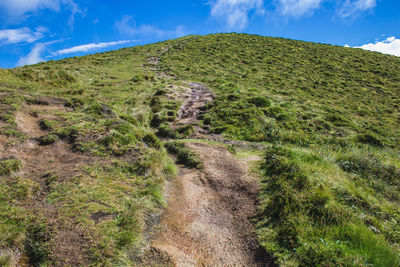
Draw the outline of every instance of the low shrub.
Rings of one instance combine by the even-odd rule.
[[[158,137],[163,138],[176,138],[176,134],[175,131],[172,130],[168,124],[163,124],[158,128],[157,135]]]
[[[182,164],[188,167],[193,168],[198,168],[198,169],[202,168],[202,164],[200,160],[196,154],[192,152],[189,148],[185,147],[184,144],[176,141],[169,141],[164,144],[165,148],[171,153],[176,155],[177,157],[177,163]]]
[[[20,160],[16,159],[3,159],[5,160],[0,160],[0,176],[4,176],[9,175],[13,172],[20,170],[22,165]]]
[[[186,126],[182,126],[178,128],[177,127],[177,131],[183,138],[184,136],[184,138],[189,136],[194,133],[194,127],[191,125],[184,125]]]
[[[50,135],[46,135],[38,138],[39,145],[44,146],[50,145],[55,143],[58,139],[58,136],[55,134],[48,134]]]
[[[163,96],[167,94],[167,91],[164,89],[159,89],[155,92],[154,96]]]
[[[359,180],[366,188],[371,187],[375,190],[384,194],[387,198],[400,200],[400,194],[397,188],[400,188],[400,169],[392,165],[388,165],[383,163],[380,159],[371,154],[369,155],[348,155],[342,156],[337,159],[337,163],[341,169],[347,172],[357,174],[361,179]]]
[[[257,107],[264,108],[262,107],[267,107],[271,106],[271,101],[266,98],[267,97],[261,96],[256,96],[251,98],[250,99],[249,97],[248,102],[253,104]]]
[[[153,113],[156,113],[161,111],[163,106],[162,107],[162,102],[159,96],[155,96],[151,99],[150,104],[150,106]]]
[[[142,140],[151,147],[159,149],[161,147],[161,143],[157,136],[152,133],[149,133],[145,135]]]
[[[72,97],[69,101],[64,104],[67,107],[73,108],[74,109],[82,107],[84,105],[84,101],[79,98],[75,97]]]
[[[72,126],[67,126],[69,127],[61,128],[56,130],[55,133],[60,139],[66,140],[70,143],[73,143],[78,136],[79,134],[78,128],[77,130],[76,127]]]
[[[284,113],[284,109],[281,107],[277,106],[274,106],[270,107],[263,112],[268,116],[273,118],[277,118],[279,115],[280,114]]]
[[[84,111],[89,114],[101,116],[110,117],[114,117],[116,116],[111,107],[107,106],[108,105],[98,103],[94,103],[86,108],[85,109]]]
[[[150,126],[154,128],[157,128],[158,127],[163,123],[167,121],[167,118],[158,113],[154,113],[152,117],[150,122]]]
[[[364,177],[377,179],[389,182],[393,182],[400,183],[400,169],[392,165],[383,164],[380,159],[370,154],[365,156],[357,155],[341,156],[337,161],[338,164],[344,171],[356,173]]]
[[[141,82],[145,80],[144,75],[140,74],[136,74],[138,75],[134,75],[130,80],[133,82],[137,83]]]
[[[52,129],[52,122],[45,119],[41,119],[39,122],[39,127],[40,125],[41,130],[48,130]]]
[[[379,147],[383,147],[384,146],[384,142],[376,135],[372,133],[366,133],[364,134],[360,134],[356,136],[356,141],[364,144],[368,144]]]
[[[35,266],[41,266],[48,260],[50,252],[49,251],[49,246],[48,242],[50,239],[49,233],[46,225],[42,222],[35,222],[30,224],[27,230],[27,240],[25,243],[25,250],[29,258],[29,263]]]

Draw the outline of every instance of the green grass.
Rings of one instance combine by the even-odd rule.
[[[21,166],[21,162],[17,159],[8,159],[6,160],[1,160],[0,163],[0,176],[4,176],[9,175],[14,172],[20,170]]]
[[[160,69],[178,78],[206,83],[216,94],[215,102],[208,105],[205,114],[201,115],[202,124],[210,127],[212,133],[221,134],[230,139],[266,142],[272,144],[265,152],[259,211],[256,223],[261,244],[284,266],[399,266],[399,243],[398,226],[400,206],[398,195],[400,178],[399,171],[399,131],[400,97],[398,90],[400,60],[396,57],[355,49],[244,34],[217,34],[205,36],[192,36],[165,42],[168,51],[160,56]]]
[[[278,258],[282,265],[323,266],[367,266],[371,264],[375,266],[399,266],[400,260],[397,245],[400,241],[399,237],[396,233],[398,229],[397,221],[399,217],[397,200],[375,189],[377,184],[370,182],[358,182],[362,179],[341,172],[342,167],[347,171],[348,166],[359,171],[359,164],[350,164],[343,161],[344,155],[348,155],[347,151],[334,152],[326,147],[320,149],[317,153],[310,149],[287,146],[273,146],[267,149],[262,166],[264,174],[260,196],[260,206],[257,226],[260,239],[263,245]],[[399,179],[396,167],[376,163],[364,165],[374,169],[380,176],[374,179],[385,179],[384,173],[390,179]],[[383,190],[391,192],[397,189],[397,184],[383,184]],[[353,150],[352,154],[357,154],[361,159],[362,152]]]
[[[60,265],[60,261],[54,254],[53,243],[59,233],[73,229],[85,229],[80,256],[86,257],[90,266],[133,265],[146,243],[147,226],[165,203],[162,196],[163,182],[177,174],[176,166],[167,155],[167,151],[176,155],[178,162],[190,167],[202,168],[197,156],[183,145],[183,140],[168,140],[187,138],[193,131],[193,125],[171,129],[169,123],[175,120],[181,102],[170,98],[171,85],[180,86],[185,81],[205,83],[215,94],[215,101],[206,105],[199,126],[208,126],[212,133],[231,139],[261,142],[267,147],[259,170],[262,183],[259,199],[259,212],[255,222],[260,243],[284,266],[399,266],[400,227],[399,178],[400,102],[398,87],[400,80],[400,58],[356,49],[244,34],[218,34],[203,36],[191,36],[150,45],[67,59],[0,71],[0,135],[6,147],[22,145],[29,137],[18,129],[15,111],[29,112],[33,117],[44,115],[49,117],[40,121],[40,127],[44,134],[36,140],[48,150],[63,141],[74,153],[94,158],[80,167],[77,175],[64,179],[52,170],[48,170],[40,177],[31,177],[24,172],[24,165],[17,159],[0,159],[0,249],[25,250],[33,264]],[[31,104],[42,105],[42,96],[59,98],[67,110],[42,111],[28,108]],[[172,76],[159,76],[151,69],[147,59],[159,56],[160,64],[154,67]],[[33,212],[28,208],[43,203],[54,213],[49,214],[40,210]],[[38,193],[44,185],[47,191],[43,199],[38,200]],[[0,264],[10,259],[0,256]],[[239,156],[250,152],[239,150]]]
[[[167,150],[171,153],[176,155],[177,159],[177,163],[182,164],[188,167],[193,168],[201,169],[202,167],[202,163],[199,158],[198,155],[191,151],[189,148],[185,147],[184,143],[177,141],[169,141],[164,144],[164,145]]]
[[[51,150],[55,142],[62,141],[70,147],[71,151],[93,157],[93,161],[80,166],[79,174],[63,180],[52,170],[40,177],[31,177],[23,173],[17,178],[13,174],[21,168],[19,160],[1,160],[0,218],[0,249],[24,250],[33,265],[46,265],[60,264],[58,255],[54,255],[54,244],[59,233],[76,229],[85,229],[85,234],[81,237],[82,249],[79,255],[89,259],[90,266],[109,265],[122,261],[131,266],[145,244],[144,233],[150,220],[165,203],[162,194],[163,182],[177,174],[175,165],[168,156],[150,123],[154,115],[149,100],[154,96],[164,97],[159,92],[169,81],[164,78],[156,78],[153,72],[142,67],[146,62],[148,49],[137,47],[114,52],[50,62],[9,70],[0,70],[0,92],[8,92],[5,97],[0,97],[0,133],[8,138],[8,145],[13,146],[24,142],[28,138],[18,129],[14,112],[25,109],[33,116],[46,115],[52,118],[39,121],[39,127],[46,133],[37,139],[39,144]],[[56,110],[42,111],[29,109],[29,105],[48,105],[40,100],[41,96],[62,98],[68,110]],[[43,186],[47,191],[43,201],[48,205],[32,210],[28,208],[38,201],[37,191]],[[45,208],[52,210],[52,214],[45,213]],[[174,103],[165,103],[167,109]],[[36,184],[38,180],[44,181],[42,185]],[[7,257],[1,260],[11,260]]]
[[[180,78],[199,81],[208,84],[217,95],[216,101],[202,121],[211,125],[212,130],[217,133],[222,133],[232,138],[252,141],[276,139],[303,145],[315,143],[366,143],[378,146],[386,146],[399,148],[399,132],[397,131],[400,100],[396,86],[400,80],[399,68],[400,60],[396,57],[360,50],[284,39],[242,34],[217,34],[205,36],[192,36],[172,41],[164,42],[169,51],[161,56],[161,69]]]

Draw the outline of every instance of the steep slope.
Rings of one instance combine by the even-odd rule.
[[[194,249],[236,250],[244,266],[258,260],[258,265],[268,264],[271,254],[279,264],[286,266],[399,266],[400,222],[400,128],[400,58],[355,49],[243,34],[219,34],[203,36],[191,36],[159,43],[82,57],[49,62],[8,70],[0,70],[0,264],[65,266],[70,265],[101,265],[124,266],[181,263],[192,254],[172,253],[168,248],[180,248],[179,239],[167,238],[169,234],[193,241],[188,247],[201,244]],[[180,210],[164,192],[166,178],[169,192],[192,195],[188,188],[197,187],[208,192],[196,208],[194,201]],[[204,225],[218,232],[181,232],[185,227],[172,219],[180,212],[206,214],[207,221],[195,216],[189,225]],[[210,254],[198,254],[195,263],[209,265],[219,262]],[[249,177],[250,163],[242,168],[239,158],[244,155],[263,159],[251,164],[253,174]],[[222,218],[227,218],[219,229],[209,227]],[[177,167],[167,152],[176,154],[176,162],[187,166]],[[261,255],[252,253],[260,245],[265,249]],[[231,254],[225,254],[227,263],[235,260]],[[224,173],[224,166],[237,171]],[[178,175],[179,168],[186,171]]]
[[[149,126],[151,112],[147,100],[163,85],[163,81],[154,79],[154,74],[142,66],[146,60],[137,47],[130,52],[119,51],[111,53],[42,64],[11,70],[1,70],[0,125],[0,265],[9,264],[36,266],[43,264],[54,266],[122,265],[131,266],[141,254],[142,244],[146,238],[144,229],[153,222],[149,214],[156,214],[163,203],[162,192],[164,179],[174,176],[176,168]]]
[[[371,143],[379,146],[386,145],[399,148],[399,133],[398,129],[400,101],[399,96],[400,68],[400,58],[361,50],[275,38],[257,36],[232,34],[219,34],[208,36],[196,36],[185,39],[180,39],[164,44],[169,46],[168,51],[162,54],[160,61],[161,69],[174,76],[206,83],[217,93],[215,105],[203,120],[210,123],[212,131],[225,134],[236,139],[268,141],[272,138],[277,138],[294,143],[352,142]],[[277,136],[274,132],[274,127],[281,131]]]
[[[399,196],[400,175],[399,140],[400,58],[360,50],[274,38],[232,34],[219,34],[208,36],[196,36],[169,42],[167,52],[160,54],[159,68],[176,77],[203,82],[213,89],[215,101],[207,106],[208,111],[200,115],[201,123],[212,133],[239,140],[266,141],[264,161],[260,168],[263,173],[257,224],[261,244],[283,265],[364,266],[399,266]]]
[[[226,146],[207,142],[211,139],[217,139],[217,135],[208,134],[207,128],[200,127],[198,118],[208,103],[212,103],[213,96],[209,89],[198,83],[189,83],[180,86],[181,92],[177,90],[167,97],[183,98],[183,100],[176,119],[158,130],[158,134],[165,138],[176,139],[176,135],[182,134],[197,141],[186,140],[181,142],[169,141],[165,143],[166,148],[172,153],[176,154],[179,168],[179,173],[176,179],[166,185],[166,195],[167,207],[161,216],[160,231],[156,232],[151,240],[151,246],[169,255],[172,263],[178,266],[274,266],[274,261],[271,257],[258,242],[254,227],[250,220],[256,215],[257,195],[259,191],[259,181],[250,171],[248,164],[236,159]]]

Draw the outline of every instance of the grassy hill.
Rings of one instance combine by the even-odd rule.
[[[354,49],[274,38],[243,35],[213,35],[205,37],[192,37],[171,42],[171,47],[162,57],[162,69],[168,73],[184,79],[193,79],[207,83],[218,93],[217,104],[210,117],[214,131],[223,132],[233,138],[264,141],[268,139],[269,132],[258,125],[258,121],[274,122],[281,130],[280,139],[294,143],[343,143],[350,142],[367,143],[379,146],[399,147],[399,132],[397,128],[399,121],[399,90],[400,74],[398,70],[400,60],[396,57]],[[245,114],[250,116],[246,125],[241,124],[239,114]],[[269,100],[258,104],[256,97],[265,97]],[[224,121],[225,115],[229,115],[229,122]]]
[[[275,38],[232,34],[219,34],[204,37],[198,36],[172,41],[168,50],[161,57],[161,69],[177,77],[206,83],[216,92],[217,98],[203,118],[203,123],[210,125],[212,132],[225,134],[228,138],[252,141],[265,141],[272,145],[265,151],[264,162],[261,167],[264,172],[260,197],[260,214],[256,221],[261,243],[285,265],[324,266],[350,265],[399,266],[399,204],[400,160],[399,155],[400,83],[400,58],[361,50]]]
[[[162,192],[164,181],[176,176],[176,167],[164,147],[163,138],[186,140],[187,129],[170,129],[167,124],[175,119],[182,100],[169,97],[185,81],[205,83],[215,96],[215,100],[207,105],[197,125],[225,139],[262,143],[266,151],[252,151],[264,155],[258,169],[261,179],[258,216],[254,220],[261,245],[283,266],[399,266],[400,238],[400,58],[356,49],[243,34],[217,34],[204,36],[191,36],[149,45],[0,71],[0,264],[10,263],[20,251],[31,264],[66,265],[115,265],[130,266],[152,256],[143,250],[161,207],[165,205]]]

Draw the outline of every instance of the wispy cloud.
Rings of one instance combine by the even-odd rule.
[[[73,0],[0,0],[0,8],[4,9],[12,20],[22,21],[32,14],[40,10],[48,9],[57,12],[59,12],[63,6],[72,12],[69,18],[68,24],[73,24],[75,17],[76,13],[84,13]]]
[[[278,9],[282,15],[292,16],[294,17],[298,17],[311,13],[315,10],[320,8],[320,6],[323,1],[324,0],[279,0],[277,1],[278,5]]]
[[[372,43],[365,44],[360,46],[356,46],[356,48],[361,48],[367,50],[379,52],[386,54],[388,54],[400,57],[400,39],[396,39],[398,38],[392,36],[385,39],[385,40]]]
[[[154,26],[145,24],[143,25],[137,26],[135,21],[133,17],[125,15],[119,20],[115,21],[114,27],[119,33],[125,36],[130,36],[130,37],[139,35],[143,35],[147,37],[150,36],[155,36],[159,38],[168,37],[180,37],[186,35],[185,27],[179,26],[172,30],[162,30]]]
[[[20,58],[17,64],[17,66],[31,65],[34,64],[41,62],[45,60],[42,56],[42,54],[47,45],[46,43],[37,43],[33,48],[28,55],[25,56]]]
[[[249,13],[254,12],[259,15],[265,14],[265,8],[264,10],[263,0],[218,0],[210,2],[211,8],[211,16],[219,20],[223,21],[226,27],[231,30],[241,30],[247,27],[249,22]]]
[[[128,43],[135,42],[134,40],[122,40],[120,41],[111,42],[93,43],[76,46],[69,48],[60,50],[52,53],[52,56],[63,55],[67,54],[83,52],[87,52],[104,48],[120,45]]]
[[[338,11],[338,15],[344,18],[355,17],[359,16],[361,13],[372,9],[376,7],[376,0],[353,0],[355,1],[350,0],[346,0]]]
[[[27,55],[20,58],[16,66],[21,66],[34,64],[45,61],[49,57],[69,54],[82,52],[86,52],[93,51],[114,46],[135,42],[137,41],[132,40],[124,40],[112,42],[93,43],[82,45],[72,47],[56,51],[51,53],[50,56],[44,56],[47,47],[52,44],[64,41],[65,40],[56,40],[48,42],[40,43],[35,44],[32,49]]]
[[[29,12],[34,12],[41,9],[50,9],[55,11],[59,11],[60,9],[60,1],[58,0],[1,0],[0,2],[0,6],[7,10],[9,13],[15,16],[21,16]]]
[[[43,27],[39,27],[35,29],[35,32],[30,29],[26,27],[23,28],[15,29],[0,30],[0,45],[3,44],[29,43],[32,43],[42,38],[43,38],[44,34],[47,30],[47,29]]]
[[[62,42],[65,40],[61,39],[59,40],[55,40],[47,42],[40,43],[36,43],[33,47],[31,51],[25,56],[21,57],[18,61],[17,66],[31,65],[34,64],[45,61],[46,59],[47,58],[42,55],[44,54],[47,47],[51,45],[57,43]]]
[[[273,0],[269,1],[263,0],[208,0],[211,7],[211,16],[223,22],[229,30],[241,30],[247,27],[249,23],[249,18],[252,11],[257,15],[263,15],[267,12],[264,7],[264,2],[272,2],[275,7],[275,12],[281,16],[299,18],[308,15],[312,15],[315,11],[320,9],[324,3],[337,1],[339,7],[336,11],[337,15],[344,18],[355,18],[365,11],[371,10],[377,6],[377,0]]]

